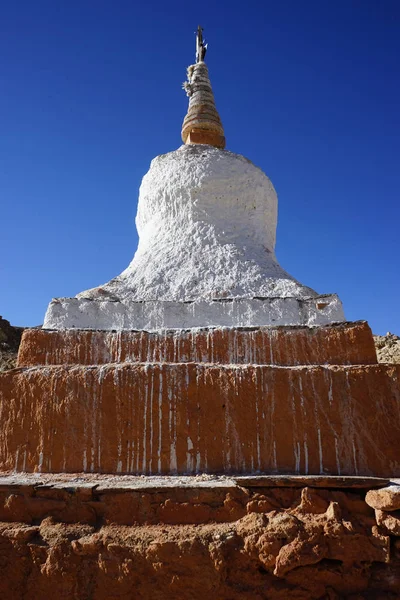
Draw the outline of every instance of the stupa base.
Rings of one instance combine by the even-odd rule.
[[[394,476],[400,474],[400,455],[398,443],[400,428],[399,393],[400,365],[361,365],[287,366],[158,362],[63,366],[46,366],[22,368],[0,374],[0,408],[4,416],[0,440],[0,469],[33,472],[80,472],[159,474],[233,473],[238,474],[267,473]]]
[[[371,330],[362,322],[321,327],[233,328],[121,332],[68,330],[64,331],[31,330],[24,333],[19,356],[20,368],[0,374],[0,411],[3,416],[0,437],[0,469],[33,472],[80,472],[158,475],[212,473],[241,474],[276,473],[315,475],[335,475],[396,476],[400,474],[400,455],[398,443],[400,431],[400,365],[377,365]]]
[[[377,364],[376,352],[371,330],[365,321],[332,324],[324,327],[281,326],[277,327],[213,327],[189,329],[163,329],[154,331],[136,330],[111,331],[74,329],[62,330],[35,329],[25,330],[18,356],[18,367],[60,365],[102,365],[118,363],[202,363],[229,365],[248,365],[252,364],[282,366],[317,365],[321,364],[340,365],[360,365]]]
[[[181,302],[167,301],[137,301],[125,302],[84,298],[55,298],[49,305],[44,322],[44,329],[63,329],[73,328],[86,329],[119,330],[127,329],[154,330],[168,328],[177,328],[210,327],[214,326],[237,327],[295,325],[324,325],[345,320],[341,300],[334,294],[302,299],[293,297],[233,298]]]

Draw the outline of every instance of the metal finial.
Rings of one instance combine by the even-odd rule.
[[[204,43],[203,36],[203,28],[199,25],[197,30],[196,39],[196,63],[203,62],[207,49],[208,44]]]

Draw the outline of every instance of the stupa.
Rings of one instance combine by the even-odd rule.
[[[322,296],[297,281],[279,266],[275,254],[277,215],[277,195],[271,182],[263,172],[245,157],[225,150],[224,130],[216,107],[205,60],[205,47],[200,31],[197,38],[196,63],[188,68],[188,81],[183,85],[189,97],[189,107],[182,126],[183,145],[179,149],[155,158],[141,184],[136,222],[140,243],[131,264],[119,275],[104,285],[82,292],[75,298],[59,298],[52,301],[45,316],[44,329],[81,328],[106,330],[184,328],[219,326],[318,325],[344,321],[342,305],[336,294]]]
[[[267,176],[244,157],[225,150],[225,135],[215,103],[204,58],[206,49],[200,27],[197,34],[196,63],[188,69],[189,108],[182,126],[183,147],[154,159],[141,185],[136,223],[140,238],[136,254],[126,270],[110,282],[72,297],[52,300],[42,328],[25,330],[18,357],[18,368],[0,374],[0,504],[1,596],[14,599],[55,597],[100,600],[156,597],[165,600],[213,597],[226,600],[295,598],[301,600],[347,597],[399,597],[400,478],[400,412],[400,365],[378,365],[372,334],[367,322],[345,323],[341,302],[336,295],[319,295],[282,270],[274,254],[278,198]]]
[[[18,419],[9,419],[0,439],[0,466],[25,471],[54,472],[99,472],[144,474],[247,473],[289,473],[347,475],[389,475],[400,471],[397,437],[400,430],[400,414],[395,406],[394,381],[387,369],[378,365],[371,332],[366,323],[345,323],[341,302],[335,294],[322,296],[295,280],[279,264],[274,253],[277,218],[277,195],[268,177],[245,157],[226,151],[224,130],[216,107],[204,58],[206,49],[200,28],[197,34],[196,63],[188,68],[188,81],[183,85],[189,97],[189,107],[182,126],[183,147],[154,159],[141,184],[136,221],[139,237],[138,249],[129,267],[110,282],[72,297],[52,300],[42,329],[26,330],[19,353],[19,367],[30,367],[11,374],[6,394],[13,399]]]

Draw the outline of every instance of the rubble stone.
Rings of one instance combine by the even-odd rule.
[[[366,497],[366,501],[372,508],[385,511],[392,511],[400,509],[400,486],[396,485],[390,485],[390,486],[377,490],[370,490]]]
[[[99,489],[95,485],[84,493],[66,481],[64,486],[20,484],[18,489],[6,490],[0,480],[0,568],[7,576],[0,578],[0,595],[4,598],[41,600],[46,597],[104,600],[111,598],[148,598],[201,600],[205,597],[214,597],[220,600],[280,600],[288,598],[307,600],[326,598],[398,598],[400,557],[390,550],[392,532],[383,533],[376,523],[373,510],[364,501],[362,491],[295,488],[269,488],[265,490],[238,487],[176,487],[157,490]],[[304,499],[313,497],[307,512]],[[259,510],[262,501],[265,510]]]

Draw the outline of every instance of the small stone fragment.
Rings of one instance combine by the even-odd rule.
[[[376,509],[375,513],[377,524],[385,529],[387,533],[391,535],[400,536],[400,511],[392,512],[392,513]]]

